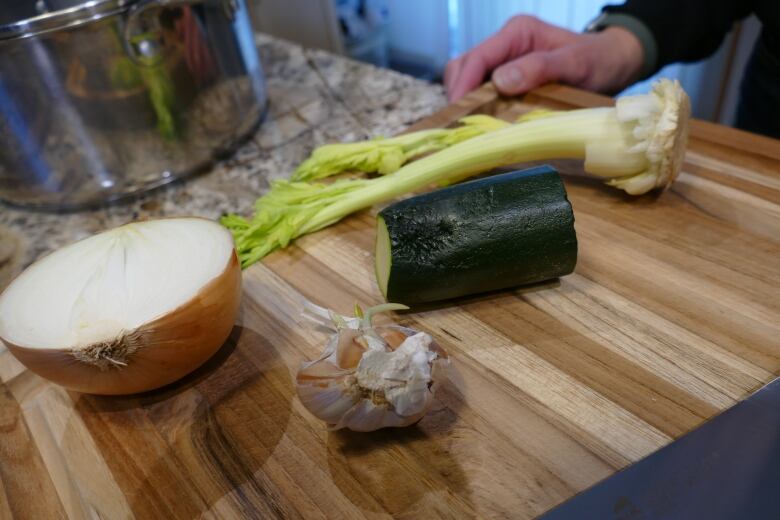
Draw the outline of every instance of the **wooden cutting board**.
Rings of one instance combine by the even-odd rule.
[[[165,389],[136,397],[108,398],[80,395],[49,384],[28,372],[4,351],[0,360],[0,517],[39,518],[194,518],[198,517],[415,518],[531,518],[666,444],[749,395],[780,372],[780,142],[707,123],[694,122],[685,169],[670,192],[635,199],[593,181],[566,174],[565,182],[574,208],[580,251],[576,272],[558,282],[472,298],[396,317],[401,323],[430,332],[451,354],[455,366],[450,380],[442,387],[433,410],[417,426],[365,434],[329,431],[303,409],[294,392],[293,376],[300,363],[319,354],[327,336],[299,319],[304,298],[347,314],[357,301],[367,306],[381,301],[372,270],[373,216],[367,211],[302,240],[245,271],[242,316],[230,339],[213,359],[191,376]],[[467,113],[491,113],[510,120],[532,107],[568,108],[609,103],[610,99],[562,87],[546,87],[517,100],[499,99],[488,86],[420,123],[415,128],[447,125]],[[555,163],[565,173],[576,174],[580,167],[575,161]]]

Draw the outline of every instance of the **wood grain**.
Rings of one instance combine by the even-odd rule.
[[[356,301],[368,305],[382,301],[373,275],[373,215],[366,211],[302,240],[245,271],[241,317],[228,342],[207,364],[181,381],[159,391],[130,397],[104,398],[71,393],[31,374],[6,351],[0,351],[0,518],[532,518],[684,434],[780,374],[780,146],[777,141],[695,121],[684,170],[676,184],[666,192],[633,199],[583,176],[578,162],[553,161],[562,172],[575,213],[580,255],[575,273],[556,282],[469,298],[396,316],[397,321],[432,333],[451,354],[454,368],[437,397],[434,409],[414,427],[363,434],[330,431],[305,411],[295,396],[292,378],[299,364],[318,355],[327,336],[300,319],[301,304],[307,299],[347,313]],[[520,99],[500,99],[488,85],[413,127],[447,126],[469,113],[490,113],[509,120],[534,107],[567,108],[610,104],[609,98],[558,86],[544,87]]]

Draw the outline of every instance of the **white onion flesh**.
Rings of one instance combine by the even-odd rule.
[[[198,218],[174,218],[133,223],[93,236],[65,247],[38,261],[16,278],[0,296],[0,337],[13,353],[32,370],[65,386],[90,393],[133,393],[161,386],[179,378],[205,361],[224,342],[234,323],[240,299],[240,273],[230,233],[215,222]]]

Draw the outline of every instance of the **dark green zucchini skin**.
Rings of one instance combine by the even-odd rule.
[[[388,228],[391,248],[391,265],[386,297],[388,301],[407,304],[435,301],[553,279],[573,272],[577,258],[577,242],[572,208],[558,172],[550,166],[542,166],[472,181],[400,201],[384,209],[380,214]]]

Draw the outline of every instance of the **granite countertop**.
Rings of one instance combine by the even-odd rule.
[[[257,42],[266,78],[269,101],[268,114],[256,133],[230,158],[218,163],[208,172],[176,182],[137,198],[101,209],[60,214],[21,210],[0,204],[0,290],[18,272],[41,256],[62,246],[95,233],[136,219],[169,216],[195,215],[215,219],[226,213],[250,214],[254,200],[266,191],[271,180],[286,177],[317,146],[328,142],[355,141],[379,135],[395,135],[419,119],[431,114],[446,104],[443,88],[408,76],[344,58],[324,51],[304,49],[294,44],[259,34]]]

